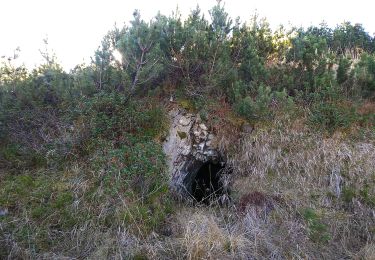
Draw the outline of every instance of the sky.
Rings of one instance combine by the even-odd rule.
[[[133,11],[139,9],[143,18],[149,21],[159,11],[163,14],[168,15],[178,8],[184,17],[199,4],[202,11],[206,11],[216,4],[216,0],[150,0],[107,0],[103,1],[95,0],[0,0],[0,56],[11,55],[18,46],[21,51],[17,62],[25,64],[28,68],[32,68],[42,62],[42,57],[39,50],[44,48],[43,39],[48,38],[48,46],[56,55],[59,62],[66,71],[78,64],[90,62],[90,58],[98,47],[103,37],[114,25],[121,26],[131,20]],[[256,12],[262,17],[266,17],[272,28],[276,28],[279,24],[301,26],[318,25],[323,21],[332,27],[345,21],[349,21],[353,23],[361,23],[372,36],[375,32],[375,0],[311,0],[307,1],[299,0],[260,0],[256,1],[246,0],[225,0],[225,8],[232,18],[239,16],[244,23]]]

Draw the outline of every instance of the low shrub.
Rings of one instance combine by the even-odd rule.
[[[247,96],[238,100],[234,105],[234,109],[239,115],[244,117],[249,120],[265,120],[270,119],[275,115],[275,110],[287,110],[292,108],[293,104],[293,99],[289,96],[287,94],[285,90],[279,92],[277,91],[272,91],[270,87],[259,86],[255,100],[251,96]]]
[[[84,101],[83,106],[78,108],[75,112],[79,114],[89,124],[93,137],[99,137],[109,139],[116,139],[124,133],[130,133],[136,136],[141,136],[145,138],[154,138],[165,129],[165,115],[161,106],[158,106],[156,102],[151,99],[138,100],[137,102],[130,100],[122,94],[117,92],[102,92],[95,95],[91,98]]]
[[[374,55],[371,55],[364,53],[361,57],[360,61],[356,66],[354,70],[355,72],[355,77],[358,90],[356,91],[358,92],[365,98],[374,98],[375,96],[375,59]]]
[[[356,113],[354,108],[343,104],[339,104],[332,102],[320,102],[315,104],[314,104],[311,110],[309,120],[312,126],[323,131],[326,131],[332,134],[335,130],[340,129],[348,128],[352,123],[356,121],[357,117]]]
[[[323,223],[320,217],[313,208],[305,208],[302,212],[303,217],[307,223],[309,235],[311,239],[315,242],[320,243],[324,243],[328,242],[331,238],[328,232],[328,226]]]

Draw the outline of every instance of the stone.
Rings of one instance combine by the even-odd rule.
[[[201,121],[201,117],[199,113],[196,118],[196,123],[199,124],[200,124],[202,120]]]
[[[198,171],[203,164],[209,161],[217,161],[219,156],[219,152],[212,148],[212,141],[216,138],[213,134],[209,132],[208,128],[203,122],[202,124],[199,115],[187,114],[184,110],[174,109],[169,113],[170,119],[170,124],[169,133],[163,144],[163,150],[167,157],[168,170],[170,177],[170,186],[172,191],[177,195],[186,198],[188,198],[192,188],[192,183]]]
[[[206,131],[202,131],[199,136],[203,141],[204,138],[205,140],[207,136],[207,132]]]
[[[185,156],[189,155],[191,151],[190,147],[186,146],[186,148],[185,146],[183,150],[182,148],[181,154]]]
[[[0,208],[0,216],[5,216],[9,214],[7,213],[9,213],[7,208]]]
[[[206,150],[204,154],[205,155],[208,157],[211,157],[216,158],[218,156],[216,151],[215,151],[211,149],[210,150]]]
[[[190,124],[191,120],[190,119],[183,116],[182,116],[179,121],[179,124],[183,126],[186,126]]]
[[[207,131],[208,129],[206,125],[204,124],[199,124],[199,126],[202,130]]]

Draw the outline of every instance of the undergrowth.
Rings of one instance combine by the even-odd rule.
[[[61,142],[42,142],[39,146],[46,146],[39,155],[44,163],[34,164],[32,168],[22,165],[18,161],[33,161],[36,155],[20,153],[17,147],[4,146],[3,151],[7,163],[1,174],[0,199],[0,208],[5,208],[11,213],[1,217],[1,241],[2,247],[1,256],[40,257],[46,252],[60,251],[67,255],[85,257],[91,242],[80,236],[89,236],[102,231],[114,232],[119,228],[125,228],[140,236],[146,236],[151,232],[160,229],[164,221],[173,210],[172,202],[168,195],[168,189],[164,155],[159,140],[160,136],[164,134],[166,123],[165,114],[160,106],[154,100],[148,99],[139,100],[136,104],[115,93],[101,93],[83,101],[77,107],[69,108],[70,113],[65,125],[68,129],[60,130],[61,135],[57,137]],[[81,245],[75,246],[72,237],[83,240]],[[25,160],[23,156],[34,156]],[[27,131],[27,127],[18,131]]]

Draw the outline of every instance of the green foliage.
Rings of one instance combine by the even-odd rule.
[[[161,145],[153,140],[142,136],[133,136],[130,134],[126,137],[126,141],[117,149],[105,143],[91,155],[90,161],[95,172],[104,172],[100,184],[103,189],[102,199],[109,200],[116,200],[120,195],[125,196],[128,201],[134,201],[134,203],[128,205],[119,215],[115,214],[107,217],[115,218],[112,221],[124,222],[131,229],[134,225],[134,230],[141,235],[151,232],[159,228],[163,223],[165,218],[171,213],[172,207],[172,203],[171,199],[168,195],[168,180],[166,172],[165,156],[161,149]],[[112,225],[112,223],[106,221],[105,225]]]
[[[18,66],[14,64],[17,58],[19,57],[20,53],[20,49],[18,46],[14,52],[12,56],[8,57],[2,56],[0,59],[0,90],[4,91],[13,91],[19,87],[20,85],[24,85],[21,83],[28,78],[29,74],[25,66]],[[2,98],[0,94],[0,101],[1,99]]]
[[[357,196],[356,191],[353,187],[344,187],[342,191],[342,195],[343,201],[347,203],[351,203],[354,197],[355,198]]]
[[[130,187],[139,194],[147,194],[155,189],[157,189],[166,182],[163,178],[164,172],[165,158],[160,146],[153,141],[142,142],[140,139],[134,139],[132,144],[123,146],[117,149],[112,149],[101,155],[99,160],[101,167],[105,166],[107,170],[107,174],[104,178],[104,183],[109,190],[116,189],[117,192]]]
[[[96,88],[95,72],[93,68],[89,66],[83,64],[81,65],[77,65],[71,72],[71,88],[72,100],[76,100],[77,99],[81,96],[91,96],[96,93],[97,89]]]
[[[195,107],[195,105],[191,100],[185,99],[184,100],[180,100],[179,103],[179,105],[183,108],[188,111],[194,111]]]
[[[28,217],[27,224],[22,221],[18,221],[16,227],[12,227],[11,220],[3,222],[3,227],[11,234],[15,237],[20,245],[28,247],[32,246],[36,252],[43,250],[47,250],[54,244],[58,243],[60,235],[52,239],[46,234],[53,230],[68,231],[85,219],[72,208],[72,204],[74,200],[73,192],[68,190],[68,182],[60,177],[52,174],[45,174],[38,172],[35,177],[26,173],[16,176],[7,176],[3,180],[0,190],[0,207],[10,208],[11,217],[17,217],[27,213]]]
[[[357,65],[355,69],[355,75],[359,89],[360,87],[361,89],[360,93],[366,98],[374,98],[375,94],[375,58],[373,55],[363,54],[361,57],[360,61]]]
[[[142,20],[139,11],[135,10],[133,14],[134,18],[131,22],[131,27],[122,29],[116,37],[115,47],[117,48],[122,55],[122,67],[129,76],[131,83],[130,87],[133,92],[138,85],[148,85],[150,83],[157,84],[158,78],[162,77],[162,73],[164,73],[164,57],[160,45],[161,30],[164,25],[162,19],[157,19],[149,24]]]
[[[82,108],[75,112],[84,116],[83,119],[87,121],[94,137],[99,137],[111,139],[119,138],[126,133],[128,133],[145,138],[154,138],[164,130],[166,125],[166,121],[164,112],[161,107],[157,105],[154,101],[145,99],[135,102],[116,92],[111,92],[109,93],[103,92],[95,95],[90,99],[86,99]]]
[[[0,146],[0,168],[7,168],[11,167],[20,168],[27,168],[42,167],[46,165],[47,163],[46,159],[43,153],[38,152],[26,147],[24,147],[18,143],[10,143]]]
[[[333,103],[329,102],[319,102],[314,104],[312,110],[311,110],[309,119],[310,123],[318,129],[332,133],[336,130],[342,128],[346,128],[350,126],[356,119],[356,114],[354,108],[348,107],[344,104]]]
[[[258,49],[257,46],[265,46],[269,45],[268,41],[270,37],[266,37],[267,39],[265,43],[263,37],[258,39],[258,35],[262,35],[269,31],[268,25],[266,23],[258,24],[257,18],[254,16],[252,27],[248,28],[248,27],[244,25],[241,27],[238,25],[234,27],[232,40],[231,45],[232,59],[237,68],[237,73],[240,80],[247,84],[251,82],[258,83],[264,82],[268,75],[268,72],[265,67],[265,59],[267,54],[264,49]]]
[[[128,227],[142,232],[139,236],[160,229],[165,219],[173,211],[173,204],[168,192],[165,158],[160,145],[157,140],[165,128],[165,113],[157,103],[149,99],[138,100],[137,104],[114,92],[102,92],[83,100],[70,110],[69,119],[77,122],[72,131],[83,140],[68,139],[72,147],[69,152],[76,156],[59,159],[64,166],[57,170],[49,165],[39,172],[36,168],[32,174],[22,171],[17,175],[7,174],[1,177],[0,196],[0,208],[11,208],[11,218],[4,223],[4,231],[13,236],[20,246],[33,247],[36,252],[43,252],[55,246],[63,236],[58,234],[52,238],[45,234],[52,233],[63,234],[92,222],[95,228],[111,228],[123,225],[125,219]],[[18,146],[6,146],[6,160],[20,161],[20,155]],[[84,165],[84,171],[73,177],[67,170],[72,162]],[[19,227],[12,227],[13,217],[17,218],[23,214],[29,215],[27,223],[19,223]],[[118,211],[110,209],[101,217],[102,212],[96,211],[104,205],[113,205]],[[87,183],[87,190],[81,191],[82,186],[74,186],[73,179]],[[85,158],[91,163],[86,165],[79,150],[86,150]],[[84,136],[79,131],[90,133]],[[82,124],[86,127],[81,129],[78,124]],[[126,199],[127,203],[125,209],[123,203]],[[141,225],[142,230],[135,229]]]
[[[327,243],[330,239],[331,241],[331,237],[328,231],[328,226],[323,223],[320,216],[318,215],[314,209],[310,208],[307,208],[302,211],[302,215],[304,219],[307,223],[309,235],[311,239],[315,242],[320,243]]]
[[[240,98],[238,102],[235,105],[235,109],[238,114],[250,120],[260,119],[265,120],[272,118],[274,115],[272,108],[272,106],[276,106],[278,110],[283,109],[291,109],[293,105],[293,101],[292,98],[288,97],[285,90],[280,92],[272,91],[270,87],[265,87],[261,85],[258,87],[256,99],[252,99],[249,95],[244,98]]]
[[[346,82],[349,78],[349,72],[351,64],[351,60],[344,57],[341,57],[339,60],[338,64],[337,75],[337,80],[338,84],[342,84]]]
[[[153,230],[157,230],[162,227],[167,216],[172,213],[172,201],[168,198],[166,198],[161,201],[153,200],[155,201],[149,201],[144,204],[136,204],[122,213],[121,217],[121,221],[125,221],[126,225],[136,224],[142,227],[142,230],[137,230],[143,233],[149,233]]]
[[[156,103],[149,99],[140,100],[136,103],[115,92],[111,93],[100,93],[85,101],[84,106],[80,111],[78,118],[89,124],[91,131],[91,138],[97,141],[88,152],[93,170],[97,172],[104,172],[101,183],[104,190],[103,196],[107,198],[115,198],[121,194],[125,194],[127,198],[138,202],[126,210],[124,214],[118,221],[126,220],[129,225],[139,225],[144,228],[143,232],[150,232],[158,227],[169,213],[170,203],[167,192],[167,180],[165,165],[165,158],[160,145],[156,140],[165,132],[166,120],[164,110]],[[115,215],[111,216],[117,219]]]
[[[354,58],[358,57],[359,51],[373,52],[374,50],[372,45],[372,41],[371,37],[365,30],[361,24],[357,24],[353,25],[349,22],[345,22],[336,27],[333,32],[332,43],[332,48],[339,54],[344,54],[348,53]]]
[[[239,102],[237,90],[242,89],[240,96],[246,96],[250,86],[268,85],[277,92],[285,89],[287,94],[296,97],[295,101],[304,104],[310,104],[317,95],[330,88],[335,90],[336,99],[340,96],[350,100],[362,96],[372,98],[372,59],[364,55],[354,71],[351,61],[357,58],[361,52],[372,52],[372,39],[360,24],[345,23],[333,29],[324,24],[307,28],[294,28],[287,30],[281,27],[273,33],[266,19],[261,19],[255,14],[249,24],[241,24],[237,18],[234,22],[225,10],[224,6],[220,1],[209,11],[210,19],[206,20],[199,7],[193,10],[184,22],[178,12],[169,17],[159,14],[149,23],[142,20],[138,11],[134,11],[134,17],[130,27],[111,30],[104,39],[102,48],[105,59],[103,71],[112,70],[118,71],[108,77],[112,79],[121,78],[117,83],[108,83],[130,90],[141,90],[151,89],[164,83],[181,86],[188,97],[201,98],[211,94],[224,95],[233,103]],[[122,53],[122,61],[115,61],[113,54],[114,49]],[[334,69],[337,62],[337,74]],[[253,98],[257,93],[250,93]],[[114,76],[122,74],[127,76]]]
[[[369,205],[367,206],[373,207],[375,204],[375,196],[368,183],[366,183],[360,187],[351,186],[347,186],[343,187],[342,192],[342,200],[347,204],[349,204],[353,202],[353,198],[359,200],[363,203]]]
[[[366,184],[365,184],[363,188],[359,191],[359,194],[362,200],[363,201],[368,205],[372,207],[375,207],[375,194],[371,193],[371,190],[370,185]]]
[[[49,148],[56,140],[62,129],[66,126],[63,118],[66,114],[66,108],[77,99],[74,98],[83,91],[76,88],[72,87],[72,77],[61,68],[55,61],[54,57],[50,57],[48,53],[43,53],[46,63],[41,65],[30,72],[22,69],[23,67],[16,68],[15,71],[22,71],[22,77],[19,73],[7,75],[6,80],[1,82],[0,93],[0,135],[1,139],[0,150],[0,166],[10,168],[26,168],[46,166],[47,162],[46,154]],[[3,65],[2,69],[7,70],[14,67],[11,63]]]
[[[58,194],[53,205],[54,208],[60,209],[69,205],[73,202],[73,196],[71,192],[63,192],[59,194]]]
[[[270,112],[269,107],[272,99],[271,88],[269,87],[265,87],[261,86],[258,88],[258,92],[256,97],[255,100],[248,96],[241,100],[237,105],[237,112],[241,115],[249,119],[265,119],[270,116]]]

